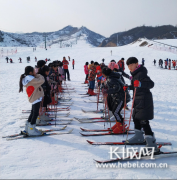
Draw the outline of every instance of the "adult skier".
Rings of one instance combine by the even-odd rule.
[[[154,67],[156,64],[156,60],[154,58],[154,62],[153,60],[154,63]]]
[[[6,58],[7,64],[9,59],[7,56]]]
[[[63,57],[63,62],[62,60],[63,66],[63,67],[65,75],[65,81],[66,79],[66,75],[67,73],[67,78],[69,82],[70,80],[70,74],[68,68],[69,62],[65,59],[67,58]]]
[[[117,64],[118,64],[119,68],[120,70],[121,68],[124,72],[125,69],[124,58],[121,58],[121,60],[119,60]]]
[[[73,58],[72,63],[73,68],[74,70],[75,61]]]
[[[144,66],[145,61],[143,57],[142,60],[142,65]]]

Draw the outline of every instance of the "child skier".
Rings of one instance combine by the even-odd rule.
[[[112,110],[112,113],[114,116],[117,122],[112,128],[114,134],[115,133],[119,133],[123,132],[123,119],[121,114],[120,113],[124,106],[124,98],[125,96],[123,88],[124,84],[121,79],[121,75],[118,73],[114,72],[110,69],[108,67],[104,67],[102,70],[102,73],[103,75],[106,79],[106,85],[108,89],[107,94],[108,94],[107,99],[108,107],[111,112]],[[127,102],[131,100],[127,98],[128,101]]]
[[[154,117],[154,113],[153,100],[152,94],[149,90],[154,87],[154,83],[147,74],[147,69],[143,66],[138,64],[138,59],[135,57],[131,57],[127,60],[126,64],[127,64],[129,69],[132,76],[131,85],[129,86],[124,86],[124,90],[129,89],[134,91],[136,87],[136,93],[134,102],[134,106],[133,115],[132,115],[135,127],[135,135],[131,138],[127,140],[127,143],[139,143],[144,142],[143,131],[142,133],[141,128],[143,128],[145,133],[146,147],[154,147],[156,152],[158,149],[156,144],[156,140],[154,134],[151,129],[149,122],[150,119],[151,121]]]
[[[41,85],[45,82],[44,77],[39,74],[36,74],[34,68],[30,66],[27,66],[25,69],[25,73],[21,75],[19,85],[19,92],[23,92],[23,86],[26,87],[26,92],[28,96],[29,102],[32,103],[32,109],[29,117],[27,121],[26,120],[25,129],[26,133],[30,136],[42,135],[42,132],[37,129],[36,128],[36,120],[39,114],[40,104],[44,95],[43,89],[42,89]]]

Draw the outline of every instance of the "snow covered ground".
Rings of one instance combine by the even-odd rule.
[[[27,99],[26,93],[18,93],[20,75],[24,72],[25,66],[29,65],[33,66],[36,65],[34,58],[36,56],[38,60],[48,58],[52,60],[62,60],[63,56],[69,56],[75,59],[75,69],[73,70],[70,62],[69,68],[71,76],[71,82],[66,83],[76,89],[76,93],[71,93],[70,95],[74,104],[71,106],[70,117],[100,117],[100,114],[85,114],[81,111],[81,107],[88,110],[96,110],[96,104],[88,103],[84,102],[79,93],[85,93],[86,90],[83,84],[85,76],[83,68],[85,62],[93,60],[100,62],[104,58],[107,65],[112,58],[117,61],[123,57],[126,59],[132,56],[137,57],[140,61],[143,57],[151,79],[155,82],[155,86],[152,90],[154,101],[154,109],[155,115],[154,120],[150,122],[158,142],[164,141],[172,143],[172,146],[166,146],[162,147],[162,151],[177,151],[177,105],[176,101],[177,97],[177,70],[165,70],[153,65],[152,60],[164,59],[168,58],[177,60],[177,55],[169,52],[156,51],[146,47],[139,47],[131,45],[126,46],[110,48],[92,48],[88,47],[80,48],[63,48],[53,47],[47,50],[37,48],[37,52],[33,52],[31,48],[18,48],[18,53],[8,57],[13,58],[14,64],[6,63],[4,57],[0,59],[0,81],[1,85],[0,92],[0,107],[1,111],[0,122],[0,136],[18,133],[22,130],[19,126],[24,124],[25,120],[20,120],[21,116],[28,116],[20,111],[32,108]],[[57,179],[87,179],[89,178],[98,179],[159,179],[176,178],[177,170],[177,155],[170,155],[163,158],[156,158],[156,160],[141,160],[141,163],[148,163],[153,162],[158,163],[168,163],[168,168],[157,169],[151,168],[126,168],[122,169],[114,168],[100,169],[96,168],[93,159],[102,160],[111,158],[109,157],[110,146],[92,146],[86,142],[86,139],[99,142],[118,141],[125,140],[126,136],[118,135],[91,137],[84,137],[80,135],[80,127],[91,129],[103,129],[104,123],[88,123],[82,124],[74,120],[64,131],[74,129],[72,134],[61,135],[9,141],[5,139],[1,139],[0,144],[0,178],[3,179]],[[26,59],[27,55],[31,57],[31,62],[27,64]],[[55,126],[43,127],[43,129],[55,128]],[[20,56],[23,63],[17,63]],[[109,123],[105,123],[105,127],[109,127]],[[129,73],[127,65],[125,72]],[[126,117],[129,118],[129,112],[127,112]],[[102,108],[102,104],[100,104],[98,109]],[[109,54],[112,49],[113,55]],[[96,99],[94,96],[89,99]],[[129,84],[129,79],[125,81]],[[131,101],[128,106],[131,107]],[[130,127],[133,128],[133,123]],[[133,162],[137,162],[135,159]]]

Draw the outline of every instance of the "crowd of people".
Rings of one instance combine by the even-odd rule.
[[[106,98],[109,111],[109,115],[112,115],[110,119],[116,119],[116,123],[112,128],[113,133],[117,133],[123,132],[126,126],[124,122],[124,118],[122,117],[121,112],[123,108],[127,108],[127,103],[131,101],[131,97],[128,91],[133,90],[134,94],[133,98],[134,106],[133,114],[132,114],[134,125],[135,135],[131,138],[126,141],[126,143],[144,143],[146,140],[146,147],[154,147],[156,151],[160,150],[157,147],[155,137],[150,125],[149,120],[152,120],[154,117],[154,111],[152,94],[149,90],[154,87],[154,83],[147,74],[147,70],[144,66],[144,58],[141,65],[136,57],[131,57],[126,61],[129,71],[130,69],[131,76],[130,76],[124,72],[125,66],[124,58],[121,58],[116,64],[116,60],[111,60],[107,67],[104,63],[104,61],[100,64],[91,60],[90,65],[87,61],[84,66],[84,71],[86,76],[84,83],[89,83],[89,88],[87,93],[91,96],[95,95],[97,93],[93,92],[95,84],[95,79],[98,84],[98,86],[101,90],[103,94]],[[130,85],[125,84],[124,77],[129,79],[131,81]],[[144,129],[145,135],[143,136],[142,128]]]
[[[164,68],[170,70],[173,68],[173,69],[177,70],[177,60],[173,60],[166,58],[168,59],[162,60],[163,59],[159,59],[158,63],[160,68]],[[156,66],[156,61],[154,58],[153,64],[154,62],[154,66]]]
[[[42,132],[37,129],[36,126],[36,121],[39,114],[40,107],[45,108],[43,109],[47,110],[47,105],[48,105],[53,102],[55,104],[56,99],[55,98],[55,93],[53,92],[62,92],[62,88],[61,86],[62,82],[66,80],[66,74],[69,81],[70,81],[70,77],[68,67],[69,64],[65,57],[63,57],[63,61],[59,61],[57,60],[52,62],[47,65],[45,60],[41,60],[37,61],[37,66],[36,64],[35,68],[31,66],[26,66],[24,74],[21,75],[20,79],[19,88],[19,92],[22,92],[24,87],[26,88],[26,92],[28,96],[29,102],[32,103],[32,109],[27,121],[26,120],[25,127],[25,133],[30,136],[35,136],[42,135]],[[40,119],[38,123],[44,124],[47,123],[42,120],[44,119]]]

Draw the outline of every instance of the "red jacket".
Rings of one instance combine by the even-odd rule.
[[[84,65],[84,71],[86,75],[89,74],[88,65]]]
[[[75,63],[74,59],[72,62],[72,65],[76,64]]]
[[[120,59],[117,64],[118,64],[119,68],[123,70],[124,72],[125,68],[124,61],[123,63]]]
[[[69,62],[67,60],[63,60],[62,63],[63,63],[63,67],[64,69],[68,69]]]
[[[102,75],[102,71],[100,66],[98,65],[96,68],[97,77],[101,77]]]

